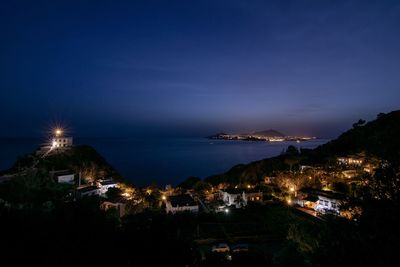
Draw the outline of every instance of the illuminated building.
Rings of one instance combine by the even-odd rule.
[[[172,196],[168,197],[168,198],[166,202],[166,213],[174,214],[176,213],[183,212],[187,212],[198,213],[199,209],[198,205],[191,196],[187,194],[183,194],[183,195]]]

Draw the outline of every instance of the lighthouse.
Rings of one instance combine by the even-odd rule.
[[[59,128],[58,128],[54,130],[54,132],[51,145],[53,149],[55,148],[59,149],[72,147],[73,143],[73,138],[71,137],[64,136],[64,132],[63,129]]]

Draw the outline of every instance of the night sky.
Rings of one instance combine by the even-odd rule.
[[[334,137],[360,119],[372,120],[378,112],[386,112],[400,108],[400,1],[254,1],[170,1],[15,1],[0,2],[0,100],[1,136],[21,136],[40,135],[45,128],[56,122],[63,122],[78,136],[124,136],[148,134],[161,135],[202,135],[220,132],[239,132],[274,128],[288,134],[308,134],[329,137]]]

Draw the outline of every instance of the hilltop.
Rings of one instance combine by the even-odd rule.
[[[385,114],[383,113],[378,114],[376,119],[367,123],[365,121],[361,120],[353,124],[353,128],[343,133],[338,138],[327,143],[315,149],[314,152],[318,155],[324,156],[329,155],[342,156],[346,154],[354,154],[364,152],[398,164],[400,159],[400,110]]]

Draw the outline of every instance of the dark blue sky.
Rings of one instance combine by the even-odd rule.
[[[350,127],[352,123],[360,118],[371,120],[377,113],[400,109],[400,1],[254,1],[170,1],[70,1],[0,1],[0,100],[1,136],[39,134],[54,121],[65,121],[76,135],[87,136],[93,135],[106,136],[133,135],[147,133],[180,135],[209,134],[220,131],[236,132],[274,128],[289,134],[309,134],[331,137]]]

